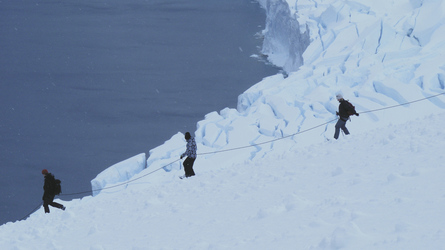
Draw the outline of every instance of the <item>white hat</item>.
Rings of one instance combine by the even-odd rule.
[[[343,96],[341,94],[337,94],[336,97],[337,100],[339,100],[343,99]]]

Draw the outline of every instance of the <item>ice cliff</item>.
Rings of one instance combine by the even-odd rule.
[[[336,119],[337,102],[334,97],[336,93],[341,93],[355,105],[358,112],[366,112],[358,118],[353,118],[350,129],[351,133],[361,133],[371,124],[377,128],[396,123],[401,123],[424,115],[443,111],[445,104],[440,98],[432,98],[422,102],[412,103],[407,102],[431,96],[445,91],[444,35],[445,31],[445,2],[432,0],[377,0],[373,1],[307,0],[259,0],[260,5],[266,10],[267,16],[262,53],[266,54],[270,62],[284,69],[288,73],[268,77],[250,88],[240,95],[237,109],[225,109],[207,114],[204,120],[198,122],[195,133],[199,157],[214,157],[227,163],[260,158],[274,147],[276,143],[292,146],[304,146],[332,138],[334,124],[328,122]],[[185,143],[182,133],[178,133],[163,145],[150,151],[146,167],[154,169],[162,166],[167,171],[181,168],[179,163],[168,165],[183,153]],[[245,147],[244,159],[232,159],[226,156],[209,153]],[[293,134],[327,123],[309,133]],[[384,109],[396,105],[403,105],[396,109]],[[286,140],[274,141],[289,136]]]

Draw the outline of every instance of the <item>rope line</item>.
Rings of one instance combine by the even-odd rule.
[[[37,209],[44,203],[42,202],[37,206],[29,213],[19,220],[22,220],[26,218],[30,215],[36,211],[37,211]]]
[[[210,152],[200,153],[196,155],[203,155],[219,153],[224,152],[233,151],[256,146],[265,144],[288,138],[300,134],[307,132],[314,129],[325,125],[337,120],[337,118],[332,120],[331,120],[322,124],[315,126],[305,130],[300,131],[296,133],[282,137],[273,139],[268,141],[263,142],[250,145],[233,148]]]
[[[100,189],[96,189],[96,190],[80,192],[76,193],[61,194],[58,196],[66,196],[84,194],[88,194],[95,191],[99,191],[114,188],[120,186],[125,185],[131,182],[138,180],[154,173],[165,167],[174,163],[180,160],[181,159],[178,159],[174,161],[161,167],[150,172],[137,178],[118,184],[113,186],[107,187]],[[22,220],[26,218],[33,213],[42,205],[43,205],[43,202],[42,202],[37,206],[33,209],[33,210],[19,220]]]
[[[174,161],[163,166],[148,173],[134,179],[129,180],[125,182],[121,183],[108,187],[103,188],[101,189],[97,189],[89,191],[80,192],[76,193],[60,194],[60,196],[63,196],[76,195],[89,193],[97,191],[101,191],[103,190],[110,189],[128,184],[129,183],[135,181],[152,174],[167,166],[168,166],[180,160],[181,159],[178,159]]]
[[[406,105],[413,103],[422,101],[433,98],[438,96],[443,95],[445,94],[445,92],[441,93],[427,97],[412,101],[396,105],[386,107],[378,109],[371,110],[367,111],[360,112],[360,114],[375,112],[379,111],[393,108]]]
[[[250,145],[221,150],[217,151],[200,153],[196,155],[204,155],[220,153],[225,152],[234,151],[266,144],[281,140],[301,134],[315,129],[319,127],[324,126],[332,122],[338,120],[336,118],[329,121],[307,129],[298,132],[293,134],[263,142]],[[100,189],[89,191],[74,193],[65,194],[61,194],[61,196],[65,196],[74,195],[84,194],[102,190],[109,189],[125,185],[129,183],[140,179],[144,177],[152,174],[167,166],[168,166],[180,160],[178,159],[142,176],[116,185]],[[371,110],[360,112],[361,114],[375,112],[387,109],[389,109],[413,103],[422,101],[439,96],[445,94],[445,92],[427,97],[420,99],[404,103],[383,108]]]
[[[338,119],[336,118],[322,124],[303,130],[296,133],[260,143],[244,146],[227,149],[211,152],[201,153],[196,155],[203,155],[214,154],[218,153],[238,150],[270,143],[281,140],[298,135],[328,124]],[[59,196],[66,196],[84,194],[88,194],[92,192],[115,188],[121,186],[126,185],[134,181],[138,180],[154,173],[165,167],[170,165],[180,160],[178,159],[174,161],[165,165],[146,174],[134,179],[118,184],[112,186],[94,190],[75,193],[61,194]],[[396,105],[386,107],[377,109],[359,112],[361,114],[369,113],[389,109],[414,103],[422,101],[436,97],[445,94],[445,92],[416,100]],[[24,219],[37,210],[43,203],[41,203],[29,213],[20,220]]]
[[[213,154],[223,152],[233,151],[247,148],[265,144],[292,137],[296,135],[304,133],[314,129],[328,124],[338,119],[336,118],[334,119],[319,125],[310,128],[305,130],[300,131],[296,133],[286,136],[278,138],[264,142],[250,145],[227,149],[212,152],[200,153],[196,155],[202,155]],[[444,92],[442,93],[441,93],[424,98],[404,103],[387,107],[378,109],[371,110],[360,112],[357,113],[361,114],[375,112],[387,109],[389,109],[413,103],[422,101],[445,94],[445,92]]]

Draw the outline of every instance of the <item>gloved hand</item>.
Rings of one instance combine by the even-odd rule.
[[[180,158],[181,159],[184,157],[181,155]]]
[[[339,112],[337,111],[336,110],[336,115],[339,116]]]
[[[359,113],[354,114],[357,116],[359,116]]]

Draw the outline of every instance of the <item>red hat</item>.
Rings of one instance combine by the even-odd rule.
[[[48,174],[48,170],[47,169],[43,169],[42,172],[42,174],[45,174],[43,175]]]

